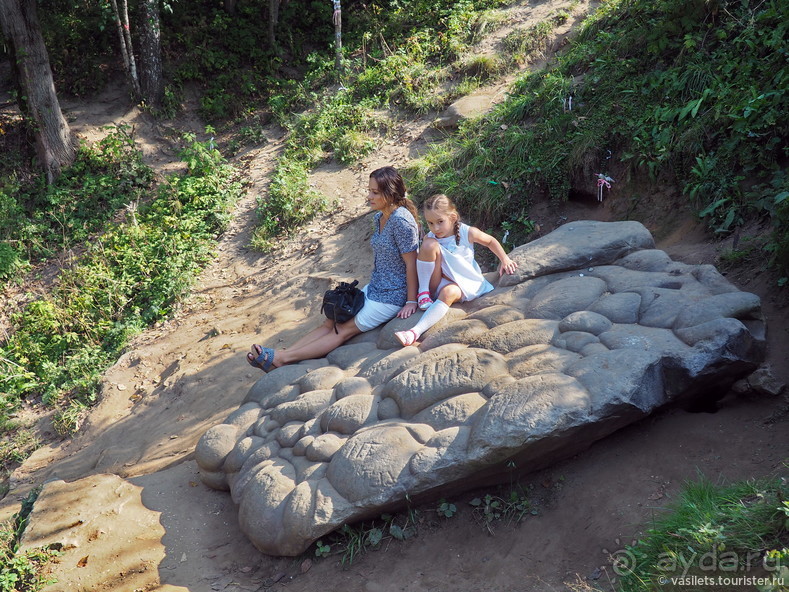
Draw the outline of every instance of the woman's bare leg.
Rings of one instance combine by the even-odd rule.
[[[329,322],[328,332],[312,331],[318,336],[308,342],[303,343],[297,348],[276,350],[274,357],[274,366],[277,367],[309,359],[314,359],[323,357],[353,337],[361,332],[353,319],[337,325],[337,334],[333,328],[333,322]]]
[[[296,350],[307,344],[319,339],[322,339],[325,335],[334,330],[334,322],[328,319],[326,319],[324,323],[318,327],[317,327],[299,339],[287,349],[292,350]]]

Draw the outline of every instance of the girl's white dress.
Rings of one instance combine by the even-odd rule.
[[[445,238],[436,238],[433,232],[428,232],[427,237],[434,238],[440,244],[442,256],[442,274],[457,284],[461,290],[463,296],[462,301],[472,300],[494,289],[493,285],[484,278],[480,268],[474,258],[474,245],[469,240],[468,233],[471,226],[461,223],[460,228],[460,241],[459,245],[454,234]]]

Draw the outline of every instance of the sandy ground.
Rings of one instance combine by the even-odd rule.
[[[203,274],[195,290],[172,319],[140,335],[103,379],[102,400],[73,439],[53,442],[38,451],[13,474],[10,492],[0,505],[0,515],[9,516],[32,487],[46,482],[25,539],[27,545],[61,542],[64,553],[51,568],[57,582],[46,591],[293,591],[545,591],[577,589],[589,583],[613,591],[610,556],[638,537],[676,496],[683,482],[703,474],[716,483],[785,471],[789,441],[786,398],[727,395],[703,413],[670,408],[599,442],[585,452],[536,474],[519,467],[536,512],[520,524],[500,524],[492,535],[475,520],[468,500],[497,490],[467,492],[452,498],[459,512],[449,519],[439,517],[434,503],[417,508],[418,536],[402,542],[387,538],[380,547],[343,566],[340,555],[274,558],[261,555],[236,528],[236,509],[228,493],[211,490],[201,483],[192,451],[201,434],[236,408],[259,375],[243,359],[251,343],[284,346],[321,322],[318,295],[338,280],[368,277],[370,217],[364,202],[368,172],[381,165],[402,166],[438,137],[430,127],[435,114],[405,123],[371,156],[355,167],[321,166],[311,178],[317,188],[338,201],[336,210],[265,256],[248,249],[257,195],[265,194],[268,179],[283,144],[282,129],[267,129],[267,143],[236,156],[250,187],[220,245],[215,262]],[[614,190],[601,205],[594,201],[536,205],[532,217],[546,233],[565,220],[631,218],[644,222],[671,257],[689,263],[715,263],[724,244],[711,242],[687,211],[649,186],[639,204]],[[102,124],[131,122],[149,162],[163,172],[174,168],[167,130],[130,106],[119,114],[123,90],[108,90],[97,106],[63,104],[74,131],[90,138]],[[768,275],[756,272],[731,277],[740,288],[761,295],[769,330],[769,362],[778,378],[789,383],[789,315]],[[190,118],[178,125],[200,132],[201,122]],[[512,22],[528,23],[528,12],[522,12]]]

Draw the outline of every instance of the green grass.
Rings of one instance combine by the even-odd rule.
[[[55,558],[59,553],[51,547],[38,548],[20,551],[19,542],[26,528],[29,515],[40,490],[36,488],[25,500],[19,513],[14,515],[12,519],[0,526],[0,592],[36,592],[52,582],[48,580],[42,575],[43,569],[47,563]]]
[[[340,556],[340,564],[344,567],[349,567],[361,556],[372,551],[380,550],[384,545],[394,540],[403,541],[416,537],[419,531],[419,526],[423,521],[422,512],[409,506],[406,510],[395,514],[382,514],[378,519],[357,523],[352,525],[346,524],[316,542],[314,546],[314,556],[324,558],[334,555]],[[445,508],[443,516],[447,516]]]
[[[458,505],[444,498],[439,499],[434,506],[415,508],[410,505],[410,497],[406,495],[407,509],[395,514],[382,514],[378,519],[351,524],[346,524],[317,541],[313,547],[314,556],[323,558],[338,554],[342,566],[347,567],[361,556],[369,552],[379,550],[392,541],[405,541],[418,537],[421,527],[434,528],[439,524],[429,518],[434,515],[440,521],[456,518],[459,514]],[[538,515],[536,507],[528,495],[532,487],[525,488],[515,481],[511,474],[509,486],[499,486],[494,493],[487,493],[469,500],[471,518],[491,535],[495,535],[495,529],[500,526],[508,527],[519,523],[527,517]],[[510,463],[510,468],[514,469],[515,465]]]
[[[692,577],[709,578],[747,576],[769,578],[784,577],[782,587],[768,585],[758,590],[785,590],[789,583],[789,503],[786,499],[789,494],[789,486],[785,478],[776,477],[736,483],[728,486],[717,486],[704,478],[686,484],[678,501],[650,526],[642,540],[616,553],[614,570],[620,577],[620,592],[640,592],[683,589],[681,581],[690,582]],[[712,589],[712,583],[700,589]],[[672,580],[672,578],[689,578],[685,580]],[[737,589],[720,587],[714,589]]]
[[[495,494],[488,493],[481,497],[475,497],[468,503],[473,507],[472,514],[476,522],[480,525],[491,535],[495,534],[495,527],[497,523],[506,526],[519,523],[528,516],[538,514],[527,494],[519,488],[511,488],[508,493],[502,492]]]
[[[464,214],[486,226],[528,215],[528,202],[534,199],[566,200],[571,189],[593,193],[598,172],[623,180],[617,188],[627,192],[626,179],[633,174],[650,175],[654,183],[667,184],[683,195],[714,232],[726,234],[750,216],[772,215],[777,227],[772,249],[785,253],[787,240],[786,183],[781,161],[788,156],[789,106],[785,7],[780,0],[757,3],[618,0],[603,4],[552,68],[523,76],[513,87],[509,98],[486,118],[466,124],[450,142],[437,147],[410,168],[408,176],[417,198],[438,192],[451,194]],[[523,42],[514,37],[509,41],[515,54]],[[571,95],[574,109],[565,108]],[[535,44],[545,37],[534,33]]]
[[[4,497],[8,493],[9,487],[6,479],[13,467],[17,466],[30,456],[42,444],[37,432],[32,426],[13,424],[12,429],[5,429],[0,440],[0,497]]]

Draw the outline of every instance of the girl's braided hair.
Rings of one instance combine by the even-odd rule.
[[[461,221],[459,213],[455,204],[449,197],[443,194],[433,194],[424,203],[422,208],[426,211],[433,211],[441,214],[448,215],[454,214],[456,219],[453,230],[455,236],[456,244],[460,245],[460,227]]]
[[[379,189],[388,203],[392,203],[397,207],[406,207],[413,217],[415,221],[418,221],[418,211],[411,199],[407,197],[407,193],[404,181],[398,171],[389,165],[375,170],[370,175],[371,178],[375,179]]]

